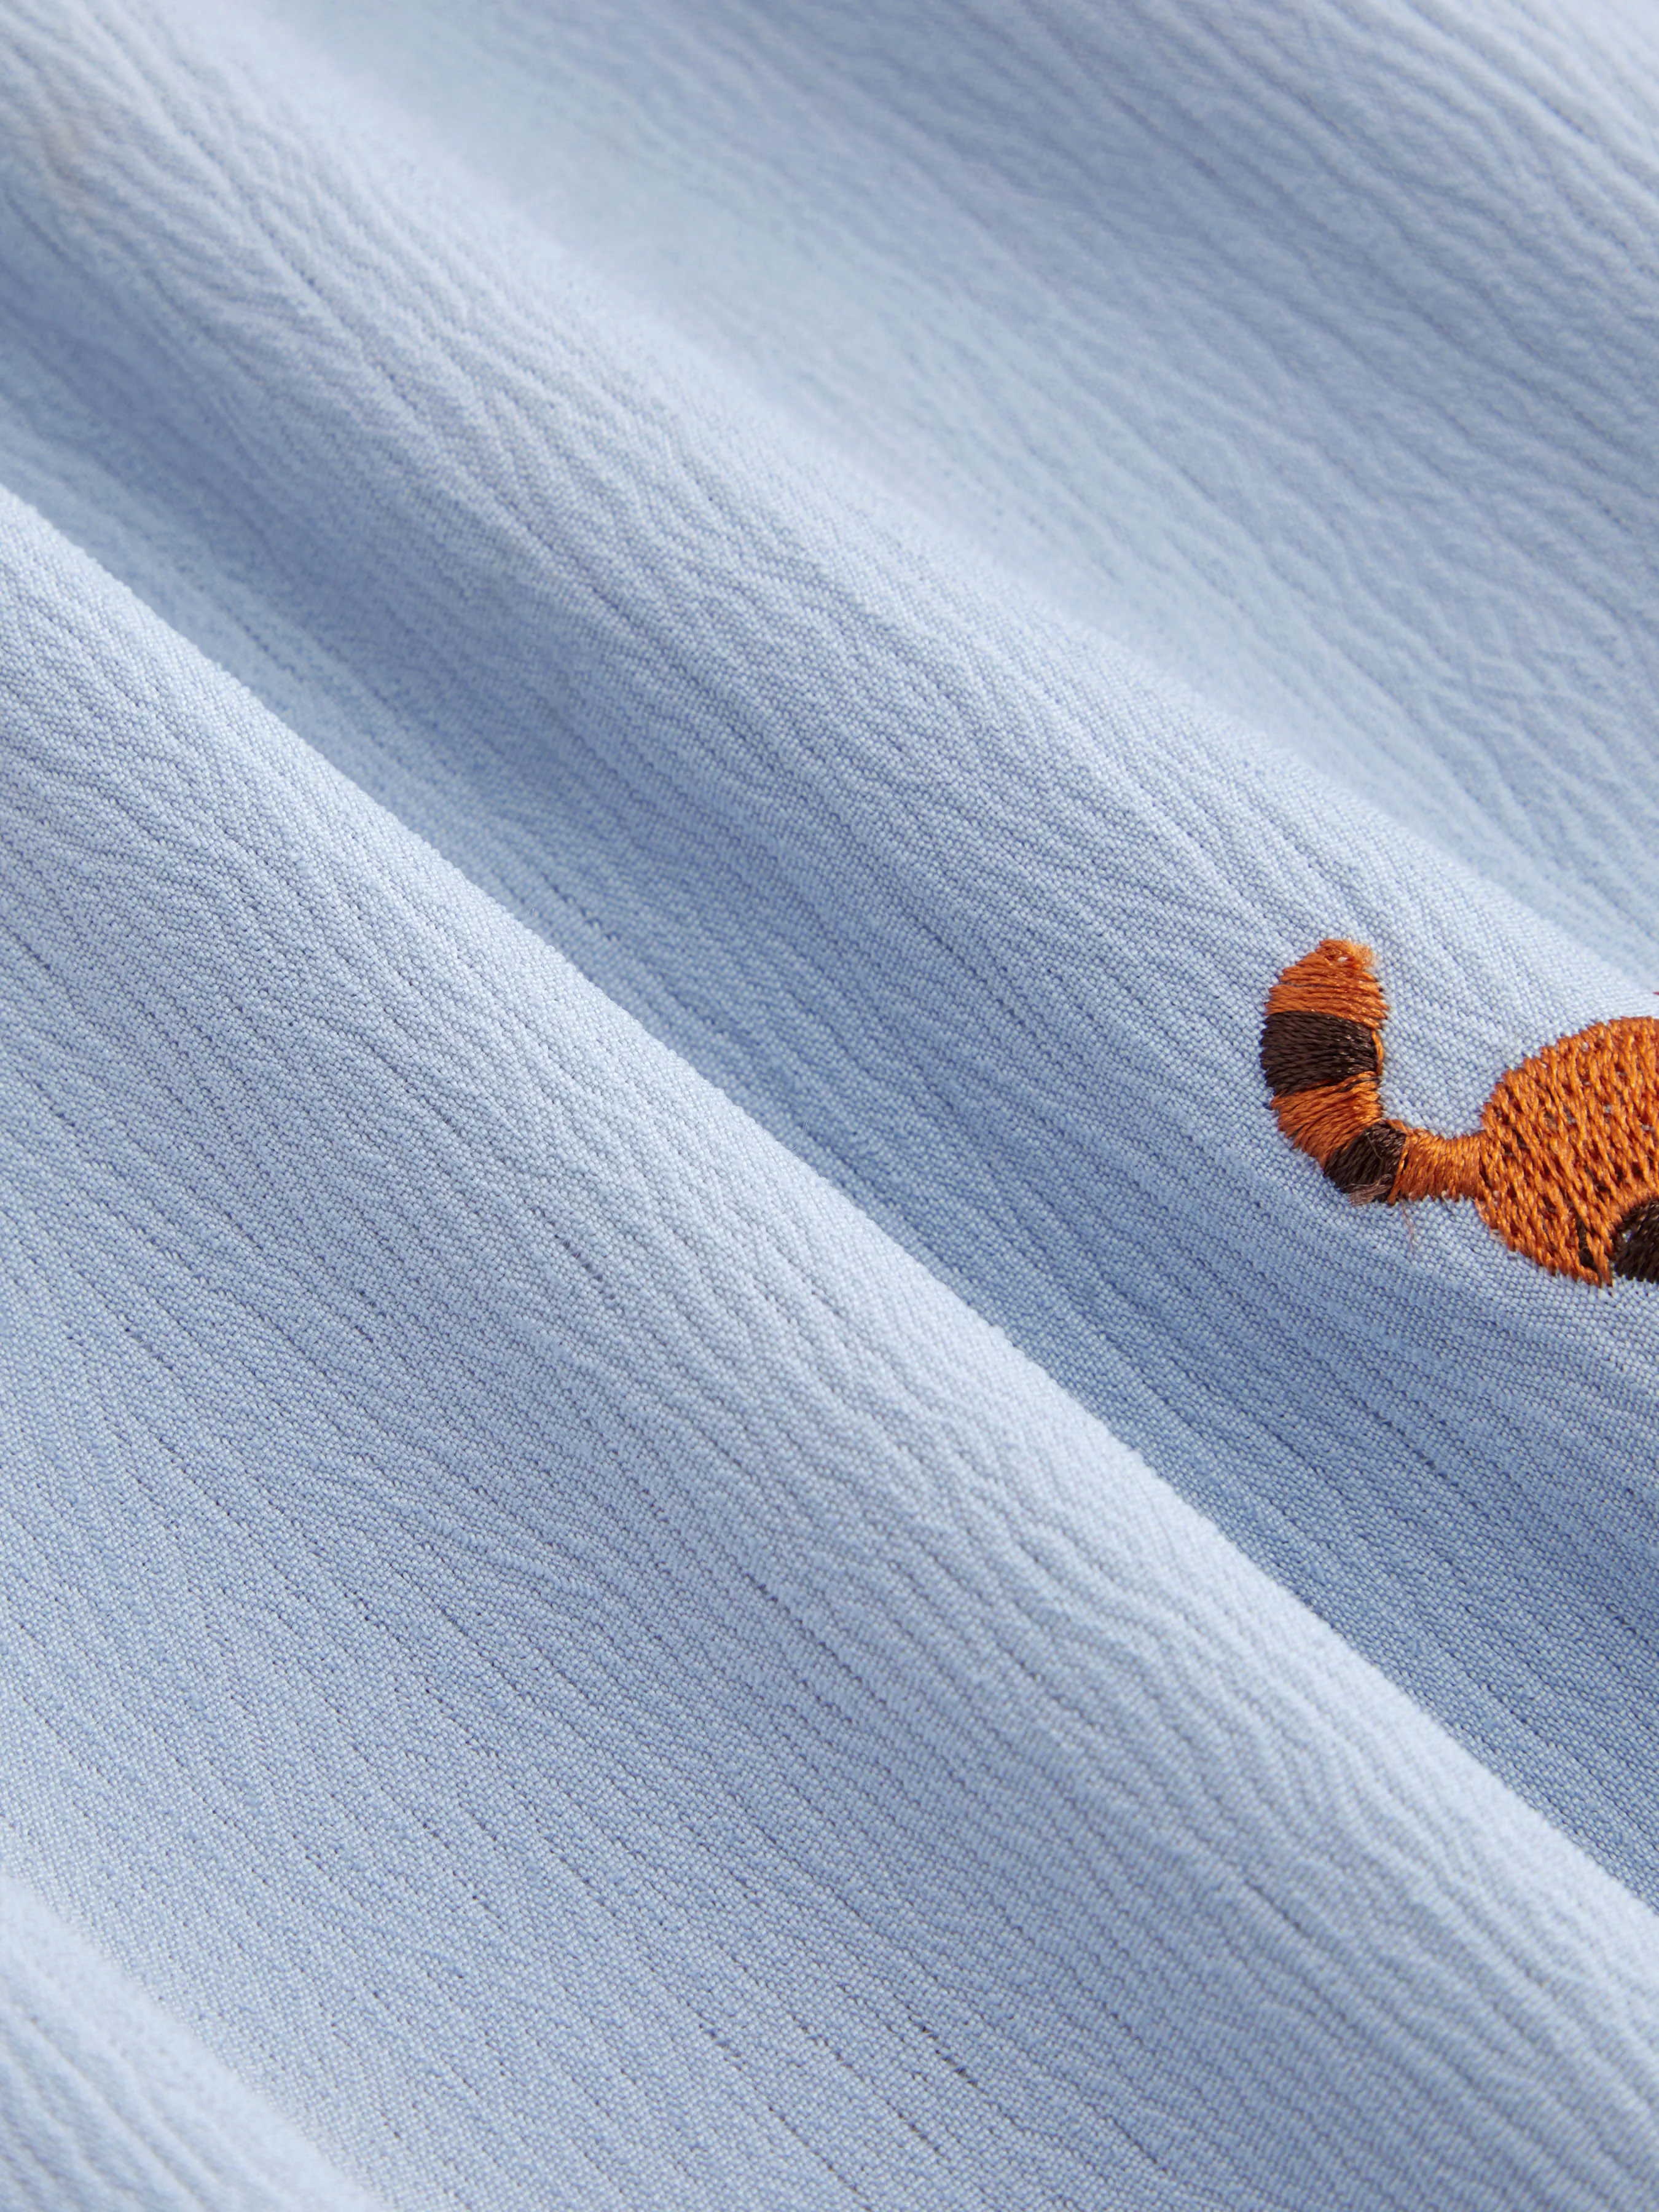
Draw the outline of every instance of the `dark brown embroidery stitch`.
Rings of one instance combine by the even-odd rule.
[[[1475,1133],[1448,1139],[1384,1117],[1380,1094],[1386,1006],[1366,946],[1328,939],[1282,973],[1268,995],[1260,1056],[1280,1130],[1355,1202],[1471,1198],[1486,1223],[1509,1247],[1547,1269],[1601,1285],[1619,1275],[1659,1282],[1659,1020],[1637,1018],[1599,1023],[1545,1048],[1497,1079]]]

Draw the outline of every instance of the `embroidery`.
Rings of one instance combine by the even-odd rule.
[[[1282,973],[1268,995],[1260,1055],[1279,1128],[1355,1203],[1468,1198],[1503,1243],[1544,1268],[1600,1285],[1620,1276],[1659,1282],[1659,1019],[1636,1018],[1599,1023],[1547,1046],[1497,1079],[1475,1133],[1447,1138],[1384,1117],[1380,1092],[1387,1007],[1366,946],[1328,939]]]

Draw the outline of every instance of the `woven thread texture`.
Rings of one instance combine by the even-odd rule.
[[[1372,945],[1395,1001],[1342,1047],[1405,1130],[1474,1131],[1494,1078],[1549,1039],[1651,1012],[1656,511],[1653,62],[1633,15],[1321,0],[1294,36],[1266,2],[984,11],[935,5],[192,7],[186,0],[0,0],[0,1873],[334,2174],[398,2207],[1094,2207],[1243,2212],[1589,2211],[1659,2201],[1657,1299],[1520,1265],[1468,1206],[1346,1206],[1279,1135],[1255,1077],[1265,984],[1328,929]],[[106,2142],[96,1977],[0,2084],[40,2142]],[[1448,1171],[1349,1116],[1351,1191]]]

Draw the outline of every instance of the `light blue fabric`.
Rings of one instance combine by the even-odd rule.
[[[6,1881],[0,1887],[0,2172],[7,2205],[123,2204],[184,2212],[207,2203],[230,2212],[370,2212],[370,2199],[351,2186],[197,2039],[50,1913],[21,1883]]]
[[[1443,1128],[1468,1126],[1498,1068],[1587,1019],[1653,1010],[1653,183],[1652,36],[1639,14],[1474,5],[599,9],[6,4],[0,107],[0,1861],[15,1947],[90,1946],[57,2008],[5,1996],[0,2086],[29,2203],[235,2202],[231,2183],[115,2164],[100,2014],[164,2006],[169,2068],[132,2094],[193,2147],[247,2099],[246,2202],[283,2202],[290,2131],[391,2206],[1627,2207],[1659,2200],[1658,1291],[1587,1292],[1504,1253],[1467,1209],[1355,1213],[1275,1133],[1255,1060],[1266,987],[1321,934],[1365,938],[1391,996],[1389,1104]]]

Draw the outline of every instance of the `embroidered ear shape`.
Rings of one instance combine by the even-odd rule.
[[[1598,1024],[1549,1045],[1497,1079],[1474,1133],[1447,1139],[1383,1116],[1380,1091],[1387,1008],[1366,946],[1328,939],[1282,973],[1268,995],[1260,1055],[1280,1130],[1355,1202],[1468,1198],[1502,1242],[1544,1268],[1602,1285],[1616,1274],[1659,1282],[1659,1020],[1633,1018]]]

